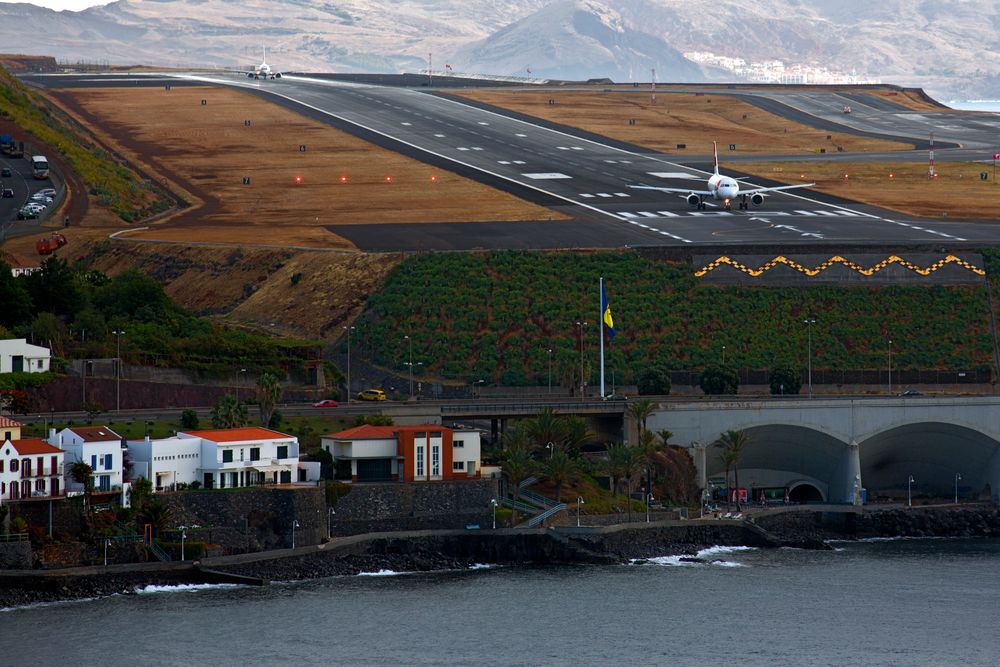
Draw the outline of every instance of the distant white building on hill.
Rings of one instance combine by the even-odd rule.
[[[30,344],[25,339],[10,339],[0,340],[0,373],[23,372],[47,372],[50,368],[51,351],[47,348]]]

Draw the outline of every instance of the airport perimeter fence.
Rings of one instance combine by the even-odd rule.
[[[907,369],[891,370],[891,382],[892,386],[917,385],[988,384],[993,380],[991,369],[978,368],[969,370]],[[888,367],[880,369],[831,370],[812,369],[812,385],[890,385],[890,372]],[[768,385],[771,371],[766,369],[737,369],[740,385]],[[698,386],[701,370],[673,371],[669,373],[672,384],[676,386]],[[800,373],[803,386],[808,382],[808,372],[804,368]]]

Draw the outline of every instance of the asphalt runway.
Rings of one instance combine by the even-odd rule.
[[[615,247],[665,245],[815,244],[819,245],[1000,243],[1000,224],[996,221],[941,221],[912,218],[803,189],[769,196],[761,207],[727,211],[710,201],[707,210],[694,210],[681,195],[631,188],[636,185],[705,189],[707,173],[688,158],[681,160],[574,130],[428,93],[429,89],[385,86],[296,75],[258,82],[237,75],[175,75],[180,82],[230,85],[249,90],[370,141],[569,214],[575,219],[568,223],[462,223],[336,226],[335,230],[365,250],[407,250],[499,248]],[[836,95],[774,88],[758,94],[793,110],[800,123],[815,116],[827,126],[848,116],[853,132],[913,138],[931,126],[943,139],[966,147],[984,141],[991,116],[995,135],[998,116],[974,113],[967,121],[958,121],[955,114],[920,114],[878,99],[866,106],[863,92],[838,100]],[[45,83],[56,86],[135,85],[140,75],[93,77],[46,77]],[[157,76],[144,85],[166,85],[168,78]],[[857,110],[851,114],[840,114],[841,101]],[[768,182],[755,179],[743,182],[747,187]],[[728,160],[723,156],[723,173],[741,175],[725,168]]]

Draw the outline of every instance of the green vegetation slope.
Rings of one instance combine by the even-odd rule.
[[[485,254],[430,254],[410,257],[391,272],[381,293],[373,296],[358,325],[359,338],[375,363],[405,372],[410,352],[406,334],[412,337],[414,372],[468,382],[480,379],[510,385],[546,383],[552,349],[554,383],[580,372],[580,322],[585,320],[583,365],[597,357],[598,278],[604,275],[618,333],[609,352],[608,369],[617,369],[618,384],[633,382],[637,371],[653,363],[677,370],[697,370],[722,360],[736,368],[806,367],[807,333],[803,318],[816,318],[812,334],[813,368],[832,370],[878,369],[886,366],[888,339],[892,339],[893,369],[988,369],[993,362],[987,287],[983,286],[907,286],[867,287],[824,285],[801,288],[718,287],[699,284],[687,264],[651,260],[635,252],[565,253],[492,252]]]

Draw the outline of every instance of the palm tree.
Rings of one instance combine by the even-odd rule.
[[[525,447],[506,448],[501,457],[502,472],[512,490],[513,498],[515,502],[519,500],[520,494],[520,484],[533,475],[537,467],[537,463],[532,457],[530,451]],[[515,523],[517,516],[515,507],[514,513]]]
[[[217,404],[212,408],[211,419],[213,428],[221,429],[225,429],[245,426],[249,420],[249,413],[246,405],[239,401],[238,397],[232,394],[228,394],[220,398]]]
[[[91,466],[82,461],[76,461],[70,467],[70,477],[76,482],[83,485],[84,489],[84,511],[90,506],[91,495],[94,489],[93,478],[93,470]]]
[[[744,448],[749,444],[749,437],[745,430],[731,430],[723,432],[716,443],[723,447],[720,457],[726,469],[727,499],[731,498],[728,488],[729,474],[730,469],[734,470],[734,480],[737,497],[737,511],[740,511],[738,469]]]
[[[630,402],[628,409],[629,415],[636,420],[640,433],[647,431],[647,421],[656,409],[653,403],[650,399],[641,399],[634,402]]]
[[[261,426],[268,427],[275,408],[281,396],[282,390],[277,377],[269,372],[265,372],[258,378],[257,385],[257,395],[260,413]]]
[[[524,422],[522,427],[535,448],[540,448],[551,442],[554,446],[562,443],[565,433],[565,427],[563,418],[555,414],[551,407],[546,407],[536,416]]]
[[[564,450],[558,449],[546,460],[542,467],[542,474],[556,486],[556,502],[561,503],[561,497],[562,485],[566,483],[571,483],[575,481],[579,478],[580,470],[577,461],[569,456]]]
[[[604,462],[603,468],[606,474],[610,477],[612,494],[616,495],[620,484],[624,479],[625,485],[626,499],[629,515],[631,521],[631,500],[630,495],[632,478],[639,469],[642,462],[642,450],[636,447],[632,447],[619,443],[615,443],[607,448],[608,457]]]
[[[169,527],[172,521],[172,512],[168,506],[159,501],[154,500],[146,502],[139,514],[139,520],[140,524],[149,524],[152,528],[154,535]]]

